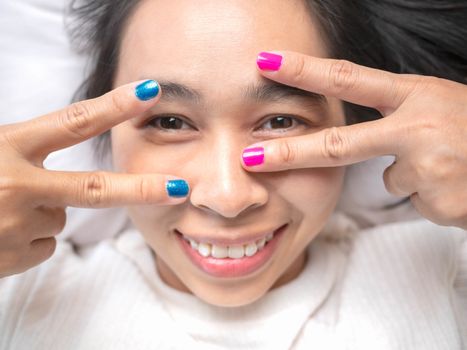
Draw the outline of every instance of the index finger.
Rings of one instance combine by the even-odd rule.
[[[256,60],[262,75],[272,80],[301,89],[330,96],[356,104],[374,108],[386,115],[388,110],[393,111],[400,106],[414,88],[416,80],[415,76],[407,74],[397,74],[363,66],[344,60],[319,58],[288,51],[261,52]]]
[[[137,82],[121,86],[112,91],[107,93],[100,97],[75,103],[59,111],[31,120],[16,124],[11,130],[10,139],[14,140],[16,149],[26,157],[40,156],[44,158],[50,153],[77,144],[102,133],[116,125],[144,112],[155,104],[160,99],[160,86],[155,80],[148,80],[143,82]]]
[[[316,167],[335,167],[348,165],[366,160],[375,157],[386,155],[398,155],[407,141],[397,128],[397,124],[387,118],[345,126],[327,128],[312,134],[274,139],[251,145],[243,151],[242,159],[245,169],[252,172],[267,172]],[[384,129],[384,136],[380,133]]]
[[[73,172],[36,169],[36,175],[31,180],[29,184],[34,199],[30,200],[33,205],[44,204],[51,206],[87,208],[99,208],[118,207],[130,205],[163,205],[180,204],[185,201],[190,191],[188,182],[178,177],[164,174],[153,174],[115,173],[102,171],[88,172]]]

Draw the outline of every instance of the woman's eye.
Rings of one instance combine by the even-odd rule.
[[[146,126],[163,130],[179,130],[194,129],[189,124],[179,117],[173,116],[160,116],[162,117],[157,117],[150,120],[146,123]]]
[[[295,126],[295,125],[299,125],[304,124],[304,123],[296,118],[289,116],[277,116],[272,118],[271,118],[263,124],[260,128],[260,129],[267,130],[280,130],[289,129]]]

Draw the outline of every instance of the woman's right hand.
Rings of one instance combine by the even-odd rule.
[[[160,97],[160,86],[153,81],[125,85],[96,99],[76,103],[60,111],[21,123],[0,126],[0,278],[25,271],[49,258],[54,252],[56,245],[55,236],[63,230],[66,222],[66,207],[97,208],[144,204],[157,204],[164,205],[179,204],[185,201],[189,188],[181,181],[183,194],[176,193],[177,197],[170,197],[168,181],[178,179],[173,176],[157,174],[119,174],[100,171],[96,172],[73,172],[53,171],[44,169],[43,162],[50,153],[73,145],[100,134],[114,126],[134,116],[140,115],[156,104]]]

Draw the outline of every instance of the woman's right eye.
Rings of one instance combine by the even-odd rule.
[[[164,130],[164,131],[171,130],[193,130],[194,128],[181,118],[176,116],[160,116],[152,119],[148,121],[145,125],[145,127],[149,127]]]

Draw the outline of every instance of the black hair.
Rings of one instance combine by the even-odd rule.
[[[348,60],[366,66],[398,73],[408,73],[440,77],[463,83],[467,83],[467,1],[463,0],[304,0],[311,15],[316,20],[331,57]],[[119,57],[120,41],[127,20],[142,0],[73,0],[71,4],[71,32],[76,46],[92,56],[92,67],[89,75],[76,96],[77,100],[98,97],[112,89]],[[357,123],[377,119],[382,117],[376,110],[344,102],[347,124]],[[97,148],[108,147],[108,132],[99,137]]]

